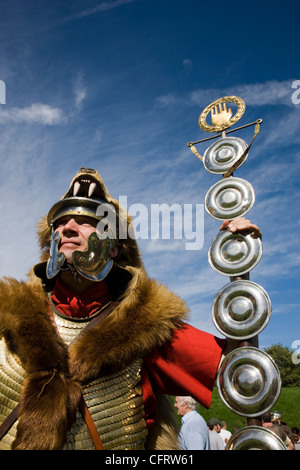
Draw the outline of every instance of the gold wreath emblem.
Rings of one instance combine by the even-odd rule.
[[[200,128],[206,132],[217,132],[222,131],[230,127],[241,118],[245,111],[246,106],[244,101],[240,98],[235,96],[226,96],[215,101],[206,107],[202,112],[199,117],[198,122]],[[232,118],[232,111],[230,108],[227,110],[227,102],[234,103],[238,108],[236,113]],[[210,111],[211,114],[212,125],[207,124],[206,119]]]

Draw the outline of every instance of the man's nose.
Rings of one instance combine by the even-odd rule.
[[[70,218],[64,226],[63,229],[63,234],[69,234],[78,233],[78,225],[74,219],[72,218],[71,220]]]

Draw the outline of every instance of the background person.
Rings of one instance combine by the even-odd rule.
[[[221,421],[220,424],[221,426],[220,433],[219,433],[223,440],[224,444],[224,448],[225,448],[232,434],[227,428],[227,424],[225,421]]]
[[[272,413],[271,411],[271,419],[273,426],[279,426],[280,428],[285,434],[290,442],[287,444],[288,450],[295,450],[295,446],[294,437],[293,433],[291,429],[287,424],[286,422],[282,421],[282,417],[281,413],[277,411],[273,411]],[[274,430],[274,427],[270,428]]]
[[[221,424],[220,420],[216,418],[211,418],[207,423],[207,424],[209,431],[210,450],[224,450],[224,443],[222,437],[220,436]]]
[[[177,414],[182,417],[182,424],[179,436],[180,445],[182,450],[209,450],[209,439],[207,426],[202,416],[196,411],[198,404],[191,396],[176,396],[174,405],[177,410]]]
[[[265,412],[267,413],[264,413],[261,417],[263,427],[270,428],[272,425],[273,424],[271,418],[271,413],[269,412]]]
[[[295,451],[296,450],[300,450],[300,431],[298,427],[293,427],[292,430],[294,438]]]
[[[287,448],[287,450],[295,450],[294,445],[290,438],[284,430],[282,426],[277,424],[272,424],[272,425],[269,429],[280,437],[281,440],[283,441]]]

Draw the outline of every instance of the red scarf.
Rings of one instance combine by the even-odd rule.
[[[75,291],[57,279],[52,296],[52,300],[57,309],[63,314],[70,317],[84,318],[92,315],[105,304],[109,297],[109,293],[107,285],[105,281],[98,282],[93,285],[80,294]]]

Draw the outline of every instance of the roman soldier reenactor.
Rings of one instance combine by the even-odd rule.
[[[212,391],[219,364],[228,347],[226,341],[188,325],[188,309],[184,301],[164,286],[149,278],[144,267],[136,241],[128,231],[131,220],[128,214],[108,192],[99,174],[95,170],[83,168],[76,174],[67,192],[51,209],[39,224],[38,233],[41,250],[40,264],[35,265],[26,282],[7,279],[0,282],[0,424],[0,449],[42,450],[53,449],[178,449],[178,444],[173,405],[169,401],[168,395],[191,396],[205,407],[210,407]],[[226,221],[221,228],[258,231],[257,227],[244,219],[237,219],[230,224]]]

